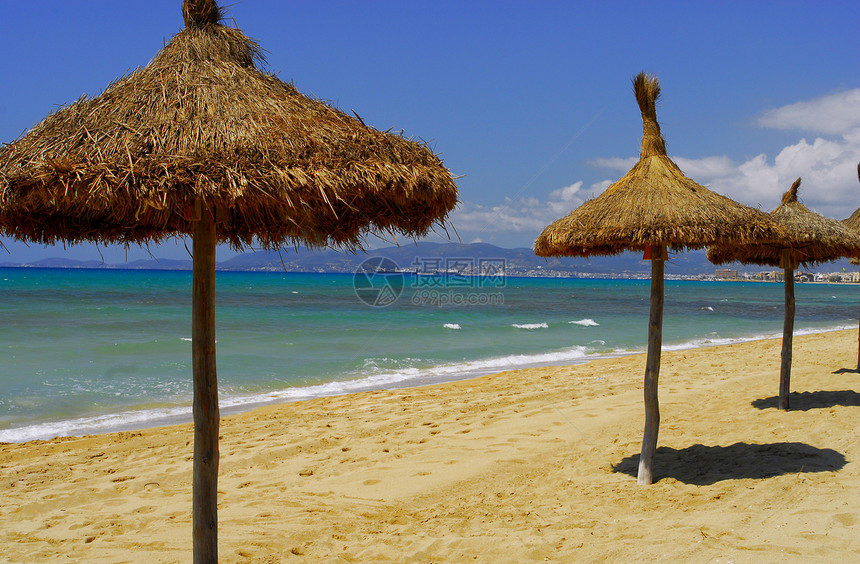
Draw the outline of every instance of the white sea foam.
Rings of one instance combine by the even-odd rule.
[[[694,339],[681,343],[662,346],[662,350],[670,351],[691,349],[705,347],[727,345],[768,339],[781,338],[782,332],[776,332],[762,333],[744,337],[724,338],[704,338]],[[856,328],[856,326],[846,326],[841,326],[822,328],[796,329],[793,334],[796,335],[805,335]]]
[[[444,323],[443,327],[448,329],[457,330],[461,329],[461,325],[454,323]]]
[[[536,329],[543,329],[548,328],[548,323],[532,323],[530,324],[512,324],[513,327],[519,329],[533,330]]]
[[[574,321],[570,321],[567,323],[590,327],[599,326],[599,324],[592,319],[587,318],[582,320]]]
[[[112,432],[116,431],[151,427],[159,425],[160,420],[162,425],[189,420],[191,416],[191,407],[179,407],[144,410],[133,410],[99,416],[78,418],[69,420],[46,422],[19,428],[0,430],[0,442],[22,442],[40,439],[47,439],[59,436],[80,436],[88,434]]]
[[[369,359],[364,368],[355,378],[310,386],[288,388],[255,395],[224,397],[218,402],[223,414],[240,412],[265,404],[286,402],[379,389],[389,389],[423,385],[470,378],[502,371],[539,366],[576,364],[599,358],[610,358],[643,352],[644,349],[622,350],[597,354],[582,346],[576,346],[567,349],[545,353],[514,355],[472,361],[426,366],[409,365],[422,362],[418,359]],[[22,427],[0,430],[0,442],[19,442],[63,436],[70,436],[138,429],[191,421],[191,406],[178,406],[144,410],[130,410],[112,414],[61,421],[46,422]],[[780,331],[739,338],[703,338],[663,346],[663,350],[670,351],[722,345],[781,337]],[[812,334],[836,330],[853,329],[856,324],[818,329],[798,329],[794,335]],[[391,369],[388,361],[400,366]],[[606,344],[598,340],[591,342]]]
[[[223,397],[218,402],[223,415],[244,411],[263,404],[288,402],[379,389],[391,389],[466,379],[502,371],[535,366],[582,363],[588,360],[586,347],[578,347],[547,353],[515,355],[431,366],[408,366],[409,362],[418,363],[420,359],[368,359],[362,372],[352,379],[301,387],[293,387],[254,395]],[[130,410],[115,414],[43,423],[17,428],[0,430],[0,442],[19,442],[63,436],[74,436],[153,427],[191,421],[190,406],[175,407],[145,410]],[[391,363],[404,365],[393,369],[379,367]]]

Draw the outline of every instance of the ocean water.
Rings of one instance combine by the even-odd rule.
[[[420,385],[528,366],[585,362],[589,359],[643,351],[646,346],[650,282],[638,280],[324,274],[221,272],[217,273],[216,324],[219,393],[224,414],[264,404],[379,388]],[[191,419],[191,272],[64,269],[0,268],[0,443],[155,426]],[[719,344],[781,335],[784,297],[782,284],[666,281],[663,336],[665,350]],[[860,285],[800,284],[796,286],[796,333],[856,327]]]

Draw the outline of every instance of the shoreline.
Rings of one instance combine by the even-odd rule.
[[[625,272],[552,271],[537,273],[516,271],[509,274],[495,275],[508,279],[528,279],[533,278],[548,279],[590,279],[613,280],[636,280],[645,281],[650,280],[650,273],[646,268],[641,271]],[[173,272],[191,275],[191,268],[178,268],[130,267],[113,265],[97,266],[44,266],[22,263],[20,264],[1,264],[0,269],[43,270],[117,271],[142,272]],[[327,270],[323,271],[307,270],[289,270],[262,268],[249,269],[216,267],[217,274],[279,274],[354,276],[355,270]],[[772,280],[749,278],[719,278],[704,271],[692,274],[667,273],[665,280],[675,282],[721,282],[782,284],[782,280]],[[794,281],[798,285],[833,285],[860,286],[860,282],[820,280]],[[427,276],[436,276],[439,272],[418,272],[405,270],[397,272],[404,275]],[[468,276],[480,277],[485,275],[469,274]],[[827,274],[839,274],[835,271]]]
[[[427,373],[374,383],[380,374],[361,379],[336,381],[315,385],[274,390],[251,396],[222,397],[219,403],[222,417],[244,413],[262,407],[358,393],[388,390],[409,389],[475,379],[502,372],[535,368],[571,366],[607,359],[619,358],[645,353],[644,346],[641,350],[615,351],[587,354],[580,357],[541,362],[532,360],[518,363],[502,364],[498,362],[510,357],[503,357],[458,363],[452,366],[464,366],[490,363],[491,367],[486,367],[453,371],[442,370],[449,365],[441,365],[423,369]],[[191,403],[148,409],[129,409],[116,413],[110,413],[72,419],[43,421],[20,427],[0,429],[0,443],[22,443],[34,440],[49,440],[60,437],[79,437],[88,435],[138,431],[188,423],[192,422]],[[663,344],[663,351],[680,351],[781,338],[781,332],[741,337],[714,339],[697,339],[677,344]],[[796,330],[794,336],[850,330],[846,325],[833,328]],[[528,355],[532,359],[560,353],[552,352]],[[339,387],[344,389],[331,391]]]
[[[660,392],[662,422],[655,461],[656,484],[638,487],[635,476],[641,438],[643,353],[571,366],[522,369],[455,382],[398,390],[380,390],[267,406],[222,419],[219,482],[219,551],[224,562],[318,561],[337,562],[425,562],[458,561],[513,562],[621,560],[807,562],[860,558],[860,512],[850,494],[860,486],[860,440],[856,329],[795,336],[791,412],[776,411],[780,339],[663,352]],[[71,560],[183,563],[191,558],[191,424],[170,427],[0,446],[0,547],[10,561]]]

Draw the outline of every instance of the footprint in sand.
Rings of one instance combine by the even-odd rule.
[[[857,523],[857,520],[854,514],[848,513],[842,513],[836,514],[833,517],[836,521],[845,526],[851,527]]]
[[[368,479],[363,482],[363,486],[364,485],[368,486],[378,484],[380,481],[381,480],[373,479]]]

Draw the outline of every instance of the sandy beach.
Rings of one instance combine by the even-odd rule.
[[[369,392],[266,407],[222,420],[219,494],[219,549],[222,562],[466,562],[595,561],[808,562],[860,561],[860,402],[856,330],[795,337],[791,412],[776,411],[780,339],[663,353],[660,385],[662,422],[655,464],[657,483],[638,487],[635,476],[643,424],[642,387],[644,355],[594,361],[584,365],[517,370],[471,380],[419,388]],[[191,560],[191,425],[180,425],[141,431],[0,445],[0,561],[187,562]]]

